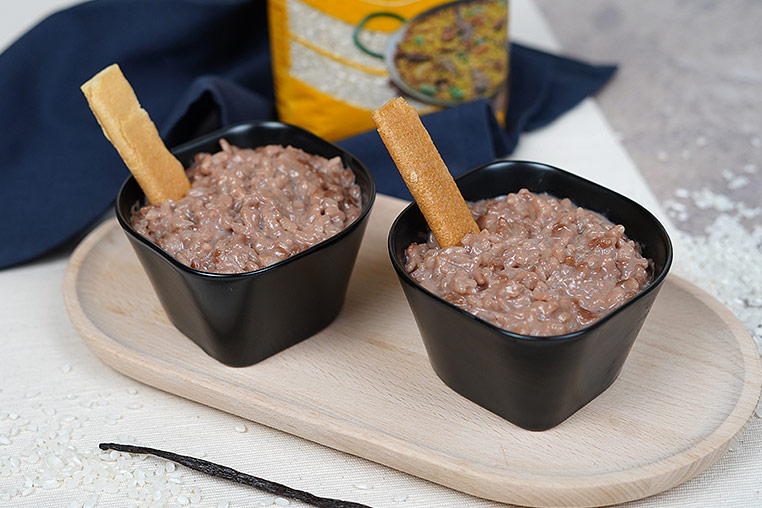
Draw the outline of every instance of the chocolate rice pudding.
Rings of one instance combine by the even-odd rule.
[[[197,154],[187,173],[192,187],[184,198],[134,208],[131,221],[134,228],[183,264],[202,271],[217,273],[240,273],[260,269],[287,258],[337,234],[357,218],[361,211],[361,192],[352,171],[344,167],[339,157],[329,159],[307,153],[297,148],[272,145],[251,149],[238,148],[220,139],[221,152]]]
[[[458,246],[440,250],[432,236],[427,243],[410,245],[407,249],[406,271],[426,289],[471,313],[501,328],[525,335],[548,336],[570,333],[591,324],[631,299],[649,284],[649,261],[642,257],[639,246],[625,236],[623,226],[614,224],[599,214],[576,206],[569,200],[534,194],[524,188],[517,193],[468,204],[482,232],[468,234]]]

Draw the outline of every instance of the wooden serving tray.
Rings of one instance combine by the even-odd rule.
[[[618,380],[608,390],[558,427],[542,432],[524,431],[451,391],[432,371],[413,319],[387,256],[386,237],[390,224],[405,202],[379,195],[358,260],[344,307],[336,321],[323,332],[252,367],[228,368],[209,357],[170,324],[115,219],[93,230],[72,255],[64,281],[64,297],[72,321],[90,348],[111,367],[148,385],[471,494],[506,503],[536,506],[595,506],[625,502],[661,492],[692,478],[719,458],[751,415],[760,393],[762,370],[753,340],[731,313],[705,293],[678,277],[668,278]]]

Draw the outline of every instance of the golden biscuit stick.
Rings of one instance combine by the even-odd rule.
[[[472,232],[478,233],[479,229],[470,212],[459,190],[414,108],[406,103],[401,97],[390,101],[371,114],[381,137],[413,197],[421,210],[441,249],[458,245],[466,234]]]
[[[166,148],[147,112],[142,109],[130,84],[125,78],[117,64],[113,64],[101,71],[81,86],[91,108],[105,135],[115,148],[137,181],[150,203],[157,203],[169,199],[176,200],[184,196],[191,186],[182,165]]]

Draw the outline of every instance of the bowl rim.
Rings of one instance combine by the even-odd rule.
[[[539,167],[561,173],[568,177],[590,186],[595,190],[613,194],[635,206],[644,216],[658,226],[658,231],[661,235],[666,247],[666,259],[660,274],[643,290],[619,307],[610,312],[593,323],[575,331],[563,334],[546,336],[526,335],[507,330],[474,315],[426,289],[408,274],[397,258],[393,241],[394,235],[404,215],[417,206],[414,200],[399,213],[390,227],[387,239],[388,252],[393,266],[399,277],[406,283],[438,302],[494,332],[498,333],[506,339],[525,342],[564,342],[577,340],[605,324],[621,312],[657,289],[665,279],[673,262],[673,244],[663,224],[647,209],[633,200],[611,189],[575,174],[552,165],[539,162],[523,160],[504,160],[500,159],[476,167],[455,178],[456,183],[467,176],[495,165],[504,165],[509,166],[526,165]]]
[[[124,231],[159,255],[177,269],[194,276],[224,280],[236,280],[260,275],[296,261],[308,255],[338,242],[356,228],[370,213],[376,197],[376,184],[372,174],[361,160],[350,152],[300,127],[277,121],[267,120],[265,121],[243,121],[225,126],[171,148],[172,153],[188,150],[192,146],[223,138],[226,134],[251,129],[277,129],[297,132],[337,150],[343,158],[348,157],[356,166],[349,169],[363,173],[369,184],[368,201],[362,204],[361,211],[357,218],[336,234],[280,261],[253,271],[234,273],[217,273],[198,270],[182,263],[160,247],[136,231],[121,211],[119,205],[123,193],[129,184],[137,183],[133,175],[129,175],[120,186],[114,205],[117,220]],[[141,188],[139,193],[144,196]]]

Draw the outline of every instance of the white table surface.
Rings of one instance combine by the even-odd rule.
[[[81,425],[68,443],[81,455],[96,450],[98,442],[119,440],[120,436],[133,436],[139,443],[193,455],[204,455],[207,459],[320,495],[354,500],[376,507],[494,507],[502,505],[472,497],[411,476],[159,391],[119,374],[100,362],[87,348],[71,324],[62,301],[61,286],[69,251],[20,267],[0,271],[0,335],[4,347],[0,359],[0,466],[32,445],[41,432],[29,430],[54,420],[73,419]],[[513,158],[535,160],[562,166],[624,193],[643,204],[673,229],[644,180],[594,102],[589,99],[549,127],[524,136]],[[755,416],[738,437],[740,445],[695,479],[657,496],[625,505],[633,507],[762,506],[760,475],[762,467],[762,424]],[[35,466],[21,462],[19,472],[0,477],[0,506],[60,507],[87,500],[91,493],[79,488],[35,488],[23,498],[25,474],[34,474]],[[230,506],[255,506],[272,501],[272,496],[182,469],[183,492],[198,491],[202,497],[199,506],[216,506],[229,500]],[[57,0],[32,0],[4,4],[0,24],[0,49],[4,47],[53,9],[76,2]],[[558,50],[558,44],[532,0],[513,0],[511,29],[513,38],[545,49]],[[114,493],[100,492],[96,506],[127,506],[131,500],[122,486]],[[148,469],[164,462],[147,459],[141,467]]]

